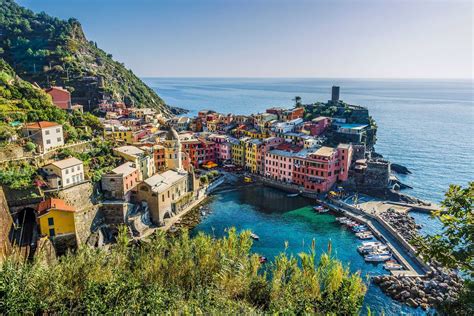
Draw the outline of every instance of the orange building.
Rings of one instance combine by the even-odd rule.
[[[66,110],[71,109],[71,96],[70,92],[65,89],[61,87],[53,86],[53,87],[46,89],[45,92],[51,96],[54,104],[59,108]]]

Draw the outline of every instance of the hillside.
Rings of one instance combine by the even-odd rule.
[[[151,107],[169,115],[171,110],[158,95],[121,63],[113,60],[111,55],[98,48],[96,43],[87,40],[80,24],[76,19],[62,20],[49,16],[43,12],[38,14],[18,5],[12,0],[0,0],[0,56],[11,65],[18,75],[28,81],[38,83],[42,88],[52,85],[65,86],[72,94],[73,101],[84,105],[87,110],[90,102],[92,108],[102,99],[109,99],[140,107]]]

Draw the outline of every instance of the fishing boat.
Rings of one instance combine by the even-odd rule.
[[[264,256],[260,256],[259,258],[259,262],[262,264],[267,262],[267,258]]]
[[[391,255],[373,254],[371,255],[366,255],[364,258],[365,261],[370,262],[383,262],[387,261],[391,259]]]
[[[259,236],[257,234],[253,233],[251,233],[250,236],[251,238],[258,241],[259,240]]]
[[[402,270],[403,268],[403,266],[402,265],[397,263],[397,262],[393,260],[388,260],[383,266],[384,269],[387,270],[391,271],[394,270]]]

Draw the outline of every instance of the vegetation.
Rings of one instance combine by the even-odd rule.
[[[15,70],[22,77],[31,82],[36,82],[43,87],[54,85],[64,86],[71,92],[73,99],[86,106],[97,104],[103,97],[118,101],[123,101],[129,105],[153,107],[165,113],[170,113],[170,109],[166,106],[161,98],[121,63],[114,61],[111,55],[98,48],[96,43],[87,40],[80,24],[75,18],[65,21],[49,16],[43,12],[38,14],[18,5],[12,0],[0,0],[0,25],[2,25],[2,36],[0,40],[0,54]]]
[[[83,113],[76,111],[70,114],[63,110],[58,108],[53,104],[50,96],[46,94],[43,90],[18,77],[14,71],[4,60],[0,58],[0,122],[0,143],[8,142],[17,131],[12,125],[25,122],[48,121],[56,122],[63,125],[67,141],[72,142],[85,139],[90,139],[94,132],[101,129],[101,124],[98,118],[89,113]]]
[[[454,269],[460,269],[466,276],[464,289],[458,301],[447,305],[442,306],[441,311],[451,315],[472,315],[474,312],[474,280],[474,212],[473,208],[474,202],[474,182],[470,182],[468,186],[463,188],[457,185],[451,185],[445,195],[445,199],[442,203],[442,210],[434,211],[432,216],[438,219],[443,225],[443,229],[439,234],[416,238],[413,242],[419,252],[427,258],[436,260],[446,267]]]
[[[95,139],[92,144],[92,148],[86,152],[76,152],[66,149],[61,150],[58,156],[59,159],[64,159],[72,156],[82,161],[84,165],[87,177],[93,182],[97,182],[101,180],[102,175],[117,167],[122,160],[121,158],[117,157],[113,154],[113,149],[115,146],[114,142],[107,140]]]
[[[12,189],[24,189],[32,187],[34,184],[34,180],[37,175],[37,168],[26,162],[22,162],[18,163],[10,163],[8,166],[0,168],[0,184],[5,185]]]
[[[186,233],[176,238],[168,239],[163,232],[158,232],[151,242],[135,246],[131,245],[123,228],[117,239],[117,243],[109,251],[85,247],[59,258],[57,262],[46,264],[40,260],[33,263],[18,262],[11,258],[2,265],[0,272],[0,313],[25,314],[63,313],[92,314],[157,314],[164,313],[203,314],[259,314],[268,313],[305,314],[331,314],[356,315],[360,311],[366,288],[358,273],[352,274],[328,253],[321,256],[319,263],[315,262],[314,243],[311,252],[299,254],[299,259],[282,253],[266,271],[259,262],[258,254],[250,254],[252,243],[249,230],[238,235],[232,228],[226,237],[215,240],[211,236],[200,234],[191,240]]]

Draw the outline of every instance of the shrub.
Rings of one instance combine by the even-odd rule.
[[[25,146],[25,149],[30,152],[35,150],[36,148],[36,144],[35,144],[31,142],[27,142]]]
[[[187,232],[176,238],[168,238],[164,232],[158,232],[149,243],[131,244],[122,229],[115,245],[110,250],[81,248],[48,265],[42,262],[27,263],[9,258],[0,268],[0,313],[25,314],[169,314],[271,314],[279,312],[290,314],[355,314],[359,312],[366,289],[359,275],[349,273],[347,268],[342,267],[341,263],[328,255],[323,255],[319,263],[314,260],[314,247],[310,253],[300,254],[299,259],[282,254],[276,258],[274,263],[268,265],[268,274],[259,262],[258,254],[251,254],[252,241],[249,230],[238,234],[231,228],[227,236],[217,240],[200,232],[195,238],[189,238]]]

